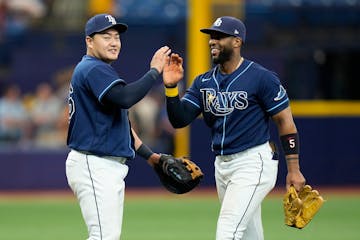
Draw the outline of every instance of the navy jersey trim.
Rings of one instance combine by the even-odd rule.
[[[223,125],[222,137],[221,144],[221,153],[219,154],[223,155],[224,153],[224,145],[226,134],[226,128],[227,116],[224,116]],[[253,63],[254,62],[250,62],[246,68],[237,75],[229,84],[226,89],[226,91],[229,91],[229,89],[234,82],[242,75],[248,70]],[[217,83],[217,78],[216,80],[215,75],[213,75],[214,78]]]
[[[231,81],[226,89],[226,91],[228,91],[233,82],[237,80],[240,76],[248,70],[253,63],[254,62],[250,62],[248,66],[241,72]]]
[[[275,106],[271,108],[266,110],[268,112],[270,112],[282,105],[290,101],[289,100],[287,97],[285,100]]]
[[[223,125],[222,137],[221,144],[221,155],[224,155],[224,146],[226,131],[226,126],[227,116],[224,116]]]
[[[135,158],[136,153],[135,152],[133,145],[133,142],[131,141],[130,140],[128,146],[132,154],[131,158]],[[129,138],[132,139],[131,127],[129,124]]]
[[[124,80],[120,79],[116,79],[118,80],[113,81],[108,87],[104,89],[102,93],[99,95],[98,100],[100,102],[102,102],[102,99],[104,95],[105,95],[107,91],[115,85],[120,82],[124,82]]]
[[[186,98],[185,96],[183,99],[188,102],[200,109],[201,108],[198,104],[191,100]]]
[[[213,69],[212,78],[213,78],[216,85],[217,85],[218,91],[220,87],[219,86],[218,82],[216,78],[216,74],[218,67],[219,69],[218,65]]]

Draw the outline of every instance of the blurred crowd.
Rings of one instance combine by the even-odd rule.
[[[12,83],[3,88],[0,98],[0,150],[15,147],[30,149],[56,149],[66,147],[66,141],[68,125],[68,105],[67,101],[68,89],[73,67],[69,67],[56,73],[53,80],[48,82],[42,82],[36,86],[36,90],[32,93],[23,94],[20,86],[14,83]],[[168,120],[165,105],[164,88],[160,85],[153,88],[147,96],[129,110],[129,114],[132,126],[141,138],[145,142],[155,151],[172,154],[174,147],[173,139],[174,131]]]
[[[116,7],[119,0],[33,0],[0,0],[0,77],[5,75],[11,61],[11,52],[24,41],[26,34],[32,29],[40,28],[42,29],[66,31],[82,30],[84,23],[88,17],[94,14],[105,12],[114,13],[118,12]]]
[[[0,99],[0,148],[16,147],[31,148],[35,147],[44,148],[53,148],[64,147],[66,142],[67,127],[68,121],[68,108],[66,99],[68,86],[72,71],[70,68],[58,72],[54,77],[54,81],[44,82],[37,85],[34,92],[23,93],[21,87],[15,83],[11,83],[3,87]]]
[[[89,16],[99,13],[107,12],[117,16],[121,16],[120,1],[125,7],[128,1],[110,0],[0,0],[0,125],[0,150],[15,147],[31,149],[56,149],[66,147],[66,142],[68,122],[68,112],[67,97],[69,83],[74,65],[63,69],[54,74],[53,78],[46,82],[36,83],[32,91],[23,88],[18,83],[11,81],[5,81],[11,62],[12,52],[22,44],[27,33],[37,28],[61,31],[82,31],[84,23]],[[173,153],[173,137],[174,131],[167,119],[164,103],[163,90],[161,86],[154,88],[152,92],[130,110],[130,116],[133,127],[145,142],[156,151],[167,153]]]

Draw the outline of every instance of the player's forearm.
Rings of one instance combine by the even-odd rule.
[[[166,96],[166,100],[168,117],[170,122],[174,128],[181,128],[186,126],[192,122],[196,117],[197,116],[197,112],[193,108],[189,107],[186,103],[180,100],[179,96],[171,97]]]
[[[299,171],[300,169],[299,159],[299,155],[297,154],[290,154],[292,155],[287,155],[285,156],[287,167],[288,172],[290,172]]]
[[[118,105],[122,108],[127,109],[129,108],[141,100],[149,91],[156,81],[160,76],[160,75],[156,69],[152,69],[146,73],[143,77],[136,81],[127,85],[121,85],[119,84],[114,86],[105,94],[104,99],[107,101],[114,103]]]
[[[142,141],[138,136],[134,129],[132,128],[131,127],[131,132],[134,139],[134,145],[136,151],[142,144]]]
[[[276,125],[278,130],[279,136],[287,135],[288,134],[297,132],[296,126],[294,122],[290,108],[289,107],[274,115],[272,118]]]
[[[160,156],[158,153],[154,153],[146,144],[145,145],[134,130],[135,129],[131,128],[132,134],[134,138],[134,144],[135,150],[137,154],[138,155],[146,160],[149,165],[154,166],[159,160]]]

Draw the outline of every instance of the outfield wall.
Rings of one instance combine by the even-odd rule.
[[[359,137],[360,129],[360,117],[318,117],[314,118],[306,117],[297,117],[295,120],[300,135],[301,149],[301,165],[302,171],[309,183],[317,185],[360,185],[360,176],[359,172],[360,166],[359,150],[360,146],[360,141]],[[192,159],[199,161],[200,166],[208,171],[210,170],[206,161],[212,162],[213,156],[207,149],[210,144],[209,137],[209,133],[204,134],[206,127],[202,121],[198,120],[192,125]],[[282,152],[279,164],[278,185],[284,185],[286,174],[286,166]],[[272,138],[279,145],[277,132],[272,124]]]
[[[359,137],[360,129],[360,117],[297,117],[295,120],[300,133],[301,147],[301,163],[302,171],[310,184],[317,185],[337,186],[350,185],[360,185]],[[67,149],[53,151],[27,150],[13,150],[9,149],[0,153],[0,190],[43,189],[63,189],[67,188],[65,173],[65,160],[67,153]],[[202,120],[198,118],[191,127],[191,158],[197,162],[206,174],[202,186],[214,186],[213,173],[213,165],[214,155],[209,151],[210,141],[209,131]],[[126,182],[129,187],[153,187],[159,185],[159,181],[149,166],[140,158],[129,162],[130,170]],[[286,167],[282,158],[279,167],[279,176],[277,185],[283,185],[285,180]],[[272,125],[272,139],[278,139],[275,129]]]

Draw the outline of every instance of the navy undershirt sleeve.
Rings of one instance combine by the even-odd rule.
[[[190,104],[189,104],[185,101],[180,100],[179,96],[175,96],[177,97],[166,97],[167,105],[167,111],[170,123],[171,123],[174,128],[181,128],[186,126],[192,122],[200,113],[199,109]]]
[[[143,77],[136,81],[126,85],[120,83],[113,86],[108,91],[104,96],[104,103],[110,102],[119,106],[122,108],[127,109],[129,108],[141,100],[149,91],[159,77],[160,75],[156,69],[152,68],[146,73]]]

